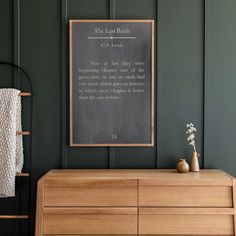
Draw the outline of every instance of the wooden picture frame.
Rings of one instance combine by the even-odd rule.
[[[70,147],[103,146],[138,146],[143,147],[154,146],[154,20],[73,20],[75,19],[69,21],[69,38],[70,46],[69,44],[70,58],[69,66],[70,74],[70,84],[69,82],[70,95],[69,99],[70,103]],[[94,25],[101,25],[100,28],[105,27],[103,24],[114,27],[118,25],[122,26],[126,25],[133,29],[138,28],[140,22],[141,30],[137,29],[136,33],[143,37],[141,42],[151,51],[146,56],[147,52],[142,52],[142,55],[145,55],[144,58],[148,58],[149,64],[147,66],[151,78],[145,79],[145,87],[147,83],[149,85],[145,92],[145,101],[143,101],[145,108],[148,112],[144,118],[145,123],[143,126],[148,125],[148,128],[143,128],[148,135],[144,139],[149,141],[141,142],[130,142],[117,140],[107,141],[106,135],[104,135],[104,142],[100,140],[102,137],[98,135],[99,142],[96,142],[95,137],[93,141],[79,141],[79,133],[88,140],[93,139],[92,135],[86,138],[86,131],[80,128],[78,128],[82,119],[86,122],[86,116],[84,111],[89,109],[89,104],[83,105],[83,101],[77,102],[80,97],[75,89],[76,83],[79,77],[77,71],[81,71],[76,62],[84,60],[81,55],[87,56],[87,54],[81,54],[88,42],[85,42],[83,48],[78,46],[85,34],[92,31],[86,29],[90,27],[94,29]],[[120,41],[127,37],[116,37],[118,34],[118,28],[115,29],[117,30],[113,36],[105,37],[103,32],[103,37],[91,37],[87,36],[87,39],[109,40],[110,39]],[[83,34],[74,28],[76,25],[82,28],[82,24],[88,24],[82,29],[84,30]],[[144,24],[148,28],[147,31],[151,35],[140,34],[140,32],[145,32]],[[95,119],[90,124],[96,128],[98,128],[93,124],[97,122],[98,127],[100,122]],[[75,39],[76,35],[73,31],[77,32],[78,38]],[[101,135],[103,134],[103,130],[100,126]],[[108,105],[103,109],[109,109],[109,105]],[[122,129],[126,129],[128,127],[122,126]],[[139,138],[135,136],[134,140],[138,140]],[[125,135],[123,135],[123,139],[127,139]],[[100,57],[105,56],[102,53]],[[79,91],[88,91],[82,89]],[[128,37],[131,38],[139,38],[137,37]],[[80,110],[83,113],[79,114]],[[89,45],[87,49],[89,52]],[[149,117],[146,120],[145,117]],[[94,132],[100,132],[95,130]],[[137,109],[135,111],[137,114]],[[140,133],[142,132],[140,128]],[[146,91],[148,91],[148,95]],[[131,106],[131,108],[135,106]]]

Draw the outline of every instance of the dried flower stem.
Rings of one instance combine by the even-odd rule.
[[[187,129],[186,134],[189,135],[187,139],[187,141],[189,144],[189,145],[193,146],[193,148],[194,152],[198,152],[196,151],[195,138],[195,132],[197,131],[193,124],[191,123],[190,123],[186,125]]]

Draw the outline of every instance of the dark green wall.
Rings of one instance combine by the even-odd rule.
[[[32,202],[34,210],[36,182],[38,178],[52,168],[173,168],[180,157],[190,157],[191,148],[186,145],[185,127],[186,123],[192,121],[198,129],[197,142],[197,147],[201,155],[201,165],[210,168],[221,168],[236,176],[236,147],[235,142],[236,124],[236,108],[235,104],[236,70],[235,64],[236,58],[236,32],[235,28],[236,16],[236,0],[102,0],[40,0],[36,1],[28,0],[0,0],[0,60],[18,63],[31,75],[34,92],[33,150],[32,163]],[[155,142],[155,147],[147,148],[128,147],[110,148],[103,147],[95,148],[71,148],[67,146],[68,128],[67,116],[68,112],[68,32],[67,24],[69,18],[88,19],[104,19],[111,18],[134,19],[156,19],[156,56]],[[0,221],[0,227],[1,235],[12,235],[19,224],[13,221]],[[13,212],[12,200],[0,200],[0,213]],[[0,72],[2,86],[13,73],[7,71]],[[26,224],[22,224],[22,232],[26,232]],[[27,180],[23,181],[23,191],[27,185]],[[27,211],[23,206],[22,211]]]

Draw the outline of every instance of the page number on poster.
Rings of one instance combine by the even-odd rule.
[[[112,140],[114,140],[118,139],[118,138],[117,134],[112,134],[111,136]]]

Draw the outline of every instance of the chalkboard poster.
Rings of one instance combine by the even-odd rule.
[[[70,20],[70,116],[70,146],[153,146],[154,144],[154,20]]]

